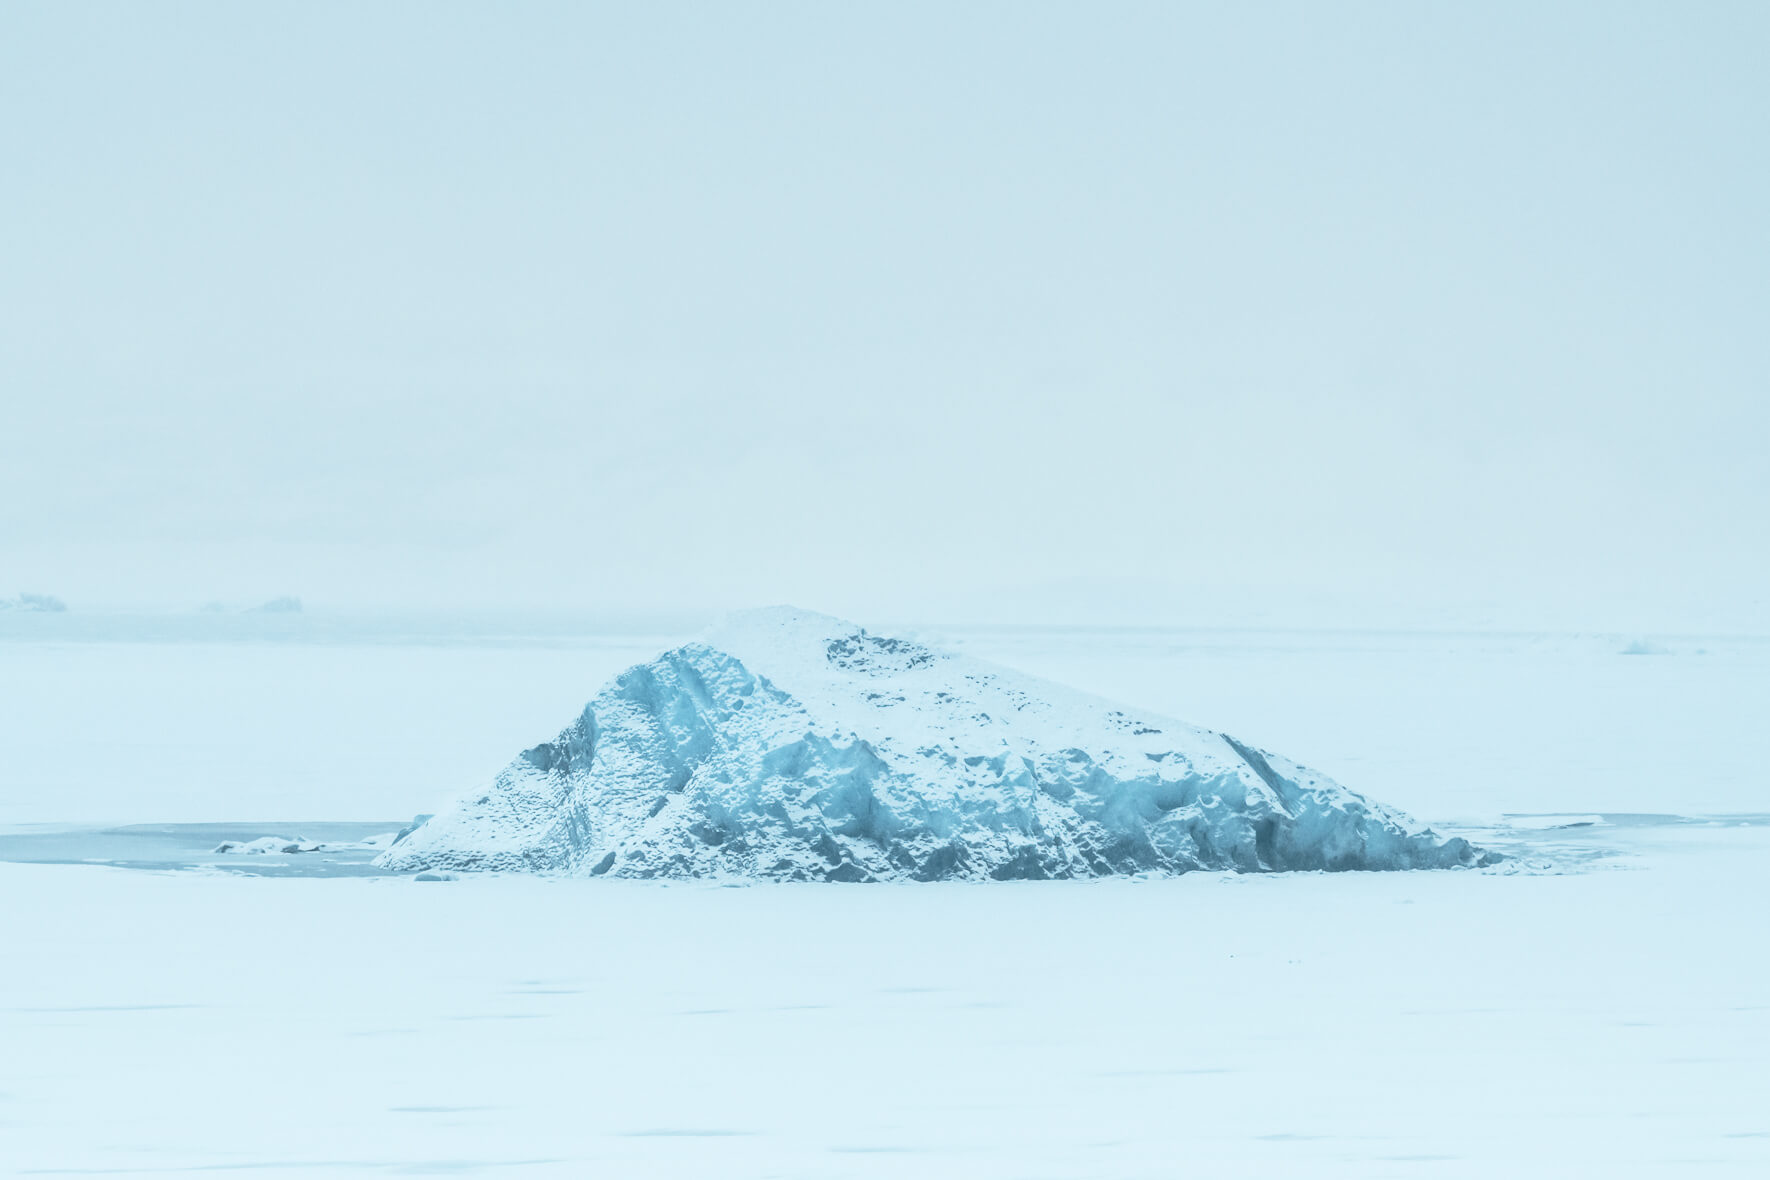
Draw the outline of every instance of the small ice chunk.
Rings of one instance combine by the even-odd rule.
[[[1651,640],[1645,639],[1637,639],[1628,644],[1620,650],[1619,654],[1626,655],[1668,655],[1673,653],[1668,648]]]
[[[213,851],[218,854],[253,855],[280,853],[288,854],[315,851],[320,848],[320,844],[296,838],[267,836],[250,841],[223,841]]]

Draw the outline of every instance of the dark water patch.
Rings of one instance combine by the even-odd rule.
[[[1599,827],[1588,818],[1594,816],[1605,826],[1624,828],[1645,828],[1687,826],[1770,826],[1770,813],[1731,813],[1684,815],[1680,814],[1588,811],[1584,812],[1521,813],[1504,813],[1502,817],[1505,821],[1567,819],[1568,823],[1541,830],[1563,832],[1584,828]]]

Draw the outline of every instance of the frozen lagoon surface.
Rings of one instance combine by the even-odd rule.
[[[151,1175],[180,1173],[1071,1177],[1174,1176],[1764,1175],[1770,1167],[1770,960],[1762,910],[1770,835],[1764,813],[1770,644],[1651,636],[1664,655],[1620,655],[1636,637],[929,630],[940,643],[1295,753],[1352,787],[1515,855],[1495,870],[1007,883],[747,886],[474,876],[436,884],[324,868],[308,854],[231,857],[212,853],[222,839],[362,840],[495,772],[513,750],[546,738],[611,674],[661,647],[657,637],[300,634],[137,638],[71,628],[0,636],[0,899],[0,1173]]]

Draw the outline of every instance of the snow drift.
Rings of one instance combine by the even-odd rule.
[[[1307,768],[1217,733],[1103,701],[1048,682],[805,611],[775,608],[733,616],[706,636],[618,675],[556,739],[522,752],[495,780],[401,837],[376,863],[395,870],[518,870],[634,878],[748,878],[811,881],[1067,878],[1202,869],[1253,871],[1443,868],[1484,864],[1493,858],[1458,838],[1447,839]]]

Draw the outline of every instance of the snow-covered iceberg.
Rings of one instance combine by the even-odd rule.
[[[1013,671],[806,611],[774,607],[733,616],[704,637],[618,675],[556,739],[524,751],[496,779],[402,836],[376,863],[393,870],[517,870],[633,878],[744,878],[809,881],[1068,878],[1203,869],[1254,871],[1442,868],[1481,865],[1492,858],[1460,838],[1446,838],[1301,766],[1218,733],[1124,707]]]

